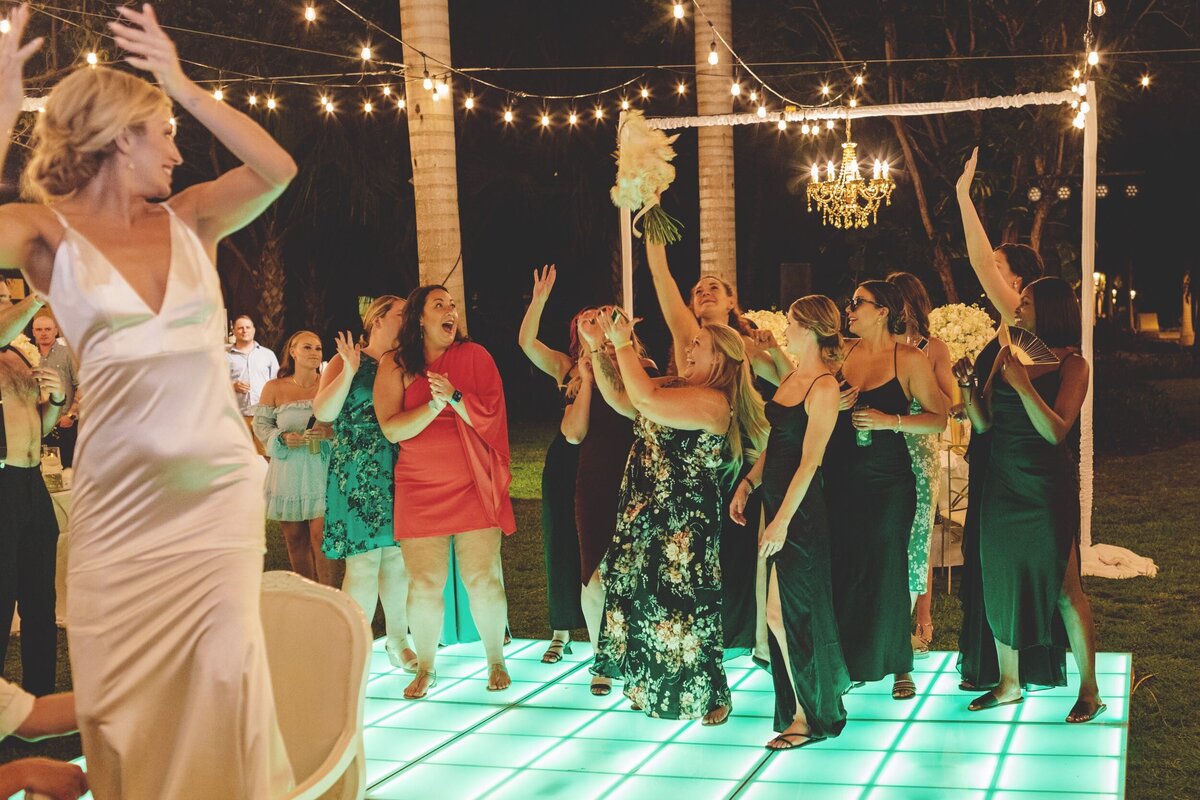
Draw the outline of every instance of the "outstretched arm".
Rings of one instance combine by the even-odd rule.
[[[540,272],[535,269],[531,302],[522,321],[518,336],[518,343],[524,353],[537,368],[554,378],[558,385],[562,385],[572,366],[571,358],[566,354],[552,349],[537,339],[542,314],[556,279],[556,269],[554,265],[544,266]]]
[[[699,323],[684,299],[675,280],[670,272],[664,245],[647,242],[646,249],[648,262],[658,302],[672,336],[673,351],[676,368],[683,364],[686,358],[686,349],[700,328]]]
[[[995,256],[985,230],[970,196],[970,189],[975,173],[978,155],[977,146],[965,165],[963,173],[956,185],[956,193],[961,215],[970,264],[989,299],[1007,324],[1015,324],[1014,312],[1020,301],[1020,293],[1012,286],[1005,282],[995,264]]]
[[[30,14],[28,5],[21,5],[10,12],[5,18],[9,25],[9,31],[0,37],[0,173],[2,173],[12,139],[12,130],[22,109],[24,100],[23,69],[28,58],[41,47],[43,40],[40,36],[26,43],[21,42]],[[20,204],[9,204],[0,208],[0,268],[26,268],[30,249],[41,234],[20,210]],[[0,340],[6,345],[16,335],[3,339],[4,332],[0,330]]]
[[[32,294],[19,302],[8,307],[0,309],[0,347],[6,346],[19,336],[24,328],[43,305],[39,298]]]
[[[298,171],[294,160],[260,125],[228,104],[217,100],[186,77],[181,68],[174,44],[159,25],[154,10],[144,3],[141,11],[119,5],[116,9],[124,20],[109,23],[116,44],[129,52],[128,64],[152,73],[164,91],[216,137],[243,164],[214,180],[193,186],[173,198],[172,207],[192,222],[203,243],[211,251],[222,238],[244,227],[261,214],[285,189]]]

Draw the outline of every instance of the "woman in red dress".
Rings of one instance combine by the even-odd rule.
[[[511,686],[502,651],[507,612],[500,557],[501,535],[515,532],[515,519],[508,491],[511,479],[506,410],[502,382],[493,360],[484,348],[460,336],[457,310],[450,293],[440,286],[421,286],[409,294],[397,352],[380,362],[374,389],[375,410],[384,434],[390,441],[402,443],[395,467],[395,534],[410,573],[409,622],[418,659],[417,675],[403,693],[407,699],[420,699],[436,684],[435,659],[443,613],[443,589],[448,578],[449,537],[454,536],[455,554],[489,665],[488,689],[495,692]]]

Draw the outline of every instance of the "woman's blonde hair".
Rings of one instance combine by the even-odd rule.
[[[287,340],[283,348],[279,362],[280,366],[277,372],[277,377],[281,378],[288,377],[294,374],[295,370],[295,364],[291,352],[298,340],[302,337],[309,336],[315,339],[320,343],[320,338],[314,332],[307,330],[299,330],[292,334]]]
[[[33,134],[33,153],[22,175],[22,191],[29,200],[47,202],[72,195],[93,179],[107,159],[116,151],[116,137],[126,129],[143,130],[146,123],[164,113],[170,114],[171,101],[164,92],[152,84],[129,73],[101,67],[77,70],[56,85],[48,96],[44,112],[37,114]]]
[[[808,295],[793,302],[788,312],[788,316],[804,329],[811,330],[816,337],[822,358],[832,371],[836,370],[844,358],[843,339],[841,332],[841,314],[833,300],[823,295]]]
[[[405,303],[403,298],[393,295],[382,295],[371,302],[362,316],[363,328],[363,333],[360,337],[359,344],[364,347],[368,345],[371,332],[375,323],[389,313],[396,303]],[[394,350],[398,345],[398,338],[387,345],[386,350]]]
[[[747,443],[759,452],[765,446],[769,428],[765,415],[763,399],[753,385],[753,379],[742,335],[731,327],[721,324],[705,325],[701,330],[710,334],[714,353],[722,357],[715,360],[711,373],[703,385],[719,390],[728,398],[733,413],[730,426],[726,436],[731,461],[726,468],[726,477],[732,479],[740,470]]]

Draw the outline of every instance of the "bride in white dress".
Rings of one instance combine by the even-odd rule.
[[[41,202],[0,206],[0,267],[20,267],[38,293],[48,298],[80,364],[83,423],[77,449],[68,584],[68,631],[78,715],[92,791],[98,800],[157,798],[267,798],[284,794],[293,782],[275,713],[259,613],[259,591],[264,545],[263,462],[256,454],[232,394],[222,349],[224,314],[214,259],[218,241],[255,219],[284,189],[297,172],[293,160],[260,126],[189,81],[149,5],[140,10],[117,8],[124,20],[110,25],[130,64],[153,74],[161,89],[127,73],[102,68],[77,70],[55,87],[36,123],[34,152],[23,177],[27,194]],[[173,139],[172,100],[214,135],[244,165],[171,197],[172,170],[182,161]],[[22,67],[41,42],[20,43],[29,12],[24,6],[10,14],[11,31],[0,40],[0,166],[22,101]]]

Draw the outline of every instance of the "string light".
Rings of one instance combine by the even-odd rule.
[[[317,12],[315,6],[310,4],[305,7],[304,12],[304,18],[307,23],[315,22],[317,18]]]
[[[864,83],[864,77],[861,73],[855,77],[854,82],[856,86],[862,86]]]
[[[1150,75],[1146,74],[1140,77],[1140,86],[1143,88],[1148,88],[1151,83],[1151,79]]]
[[[749,95],[749,99],[751,103],[757,102],[758,98],[758,94],[757,90],[751,90]]]
[[[630,106],[629,99],[623,98],[621,102],[621,110],[625,111],[629,110]]]
[[[548,114],[544,112],[541,116],[540,122],[543,127],[549,127],[551,120]]]
[[[854,97],[849,100],[849,107],[854,109],[857,105],[857,101]]]
[[[399,98],[397,101],[397,108],[400,110],[404,110],[406,107],[406,100],[403,98]]]
[[[573,126],[576,125],[578,121],[578,117],[576,112],[572,111],[568,116],[568,120],[569,124]]]
[[[364,45],[360,51],[360,56],[362,60],[367,61],[372,60],[373,55],[371,47]]]
[[[510,108],[506,108],[503,114],[503,119],[505,123],[512,123],[514,118],[513,112]]]
[[[810,132],[810,126],[808,122],[803,122],[801,128],[801,133],[807,136]]]
[[[785,119],[780,119],[777,123],[777,128],[781,131],[785,131],[787,127],[787,123]]]
[[[1072,124],[1077,128],[1082,129],[1085,127],[1086,121],[1086,116],[1081,110],[1075,117]]]
[[[594,111],[595,119],[600,120],[604,119],[604,112],[603,107],[597,106]]]
[[[464,101],[464,107],[468,110],[472,110],[475,105],[475,101],[473,95],[468,95]]]
[[[389,97],[391,94],[391,89],[390,85],[384,85],[382,89],[382,93],[384,97]]]
[[[247,98],[247,101],[250,106],[257,106],[258,102],[258,99],[256,94],[251,93]]]
[[[1100,60],[1100,56],[1098,51],[1094,50],[1088,53],[1087,60],[1088,65],[1092,66],[1096,66]]]
[[[1093,14],[1097,17],[1103,17],[1107,10],[1104,0],[1096,0],[1093,5]]]
[[[85,57],[85,61],[89,66],[94,67],[98,64],[98,57],[97,53],[93,51],[89,51]]]
[[[448,86],[446,82],[442,79],[438,79],[435,83],[435,87],[434,87],[436,95],[444,95],[448,93]]]
[[[767,114],[767,110],[765,105],[759,105],[756,113],[759,118],[765,118]]]
[[[677,91],[680,96],[686,94],[687,89],[686,82],[680,81],[677,87]]]
[[[831,88],[828,84],[824,84],[821,88],[821,93],[823,96],[827,96],[831,93]]]
[[[371,114],[374,109],[374,105],[370,100],[366,100],[363,104],[363,111],[367,114]]]
[[[718,54],[716,40],[714,39],[711,44],[708,59],[708,63],[713,66],[719,65],[719,56]]]
[[[1072,76],[1077,82],[1081,78],[1081,74],[1082,74],[1080,69],[1077,68],[1073,70]]]
[[[218,88],[213,91],[212,95],[215,101],[220,102],[224,100],[224,91],[220,88]]]
[[[826,122],[826,126],[828,130],[833,130],[835,126],[835,123],[833,119],[828,119]]]
[[[268,97],[266,103],[268,110],[276,110],[278,103],[274,97]]]
[[[434,87],[433,79],[431,78],[427,69],[425,69],[423,75],[423,79],[422,84],[423,88],[427,91],[432,91]]]
[[[1089,102],[1085,100],[1080,105],[1080,111],[1084,114],[1090,113],[1091,108]]]
[[[684,18],[685,14],[685,10],[681,2],[675,2],[673,5],[673,14],[675,19],[680,20]]]
[[[736,97],[740,95],[740,84],[736,78],[735,78],[731,85],[730,92],[732,96]]]
[[[644,87],[640,90],[641,98],[644,99],[648,99],[650,96],[649,88]]]

